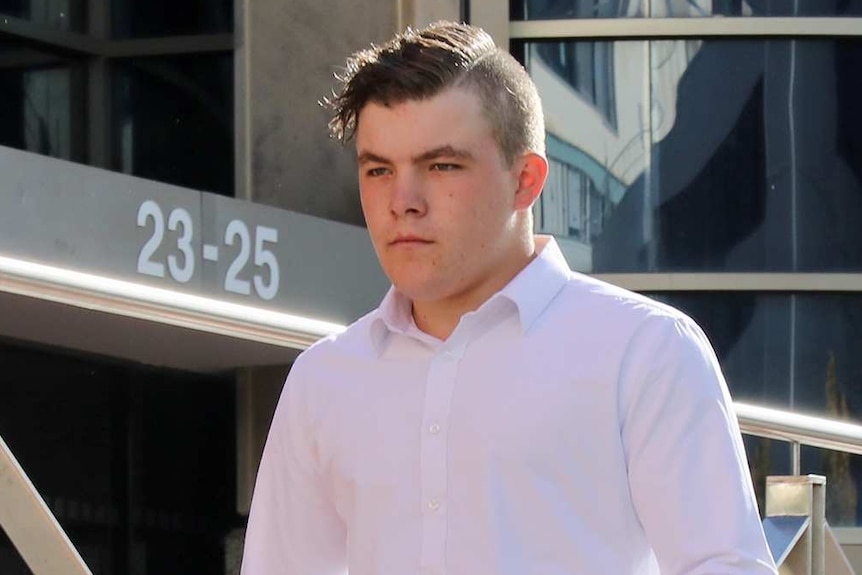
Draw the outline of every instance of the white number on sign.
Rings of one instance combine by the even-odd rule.
[[[141,204],[137,216],[137,223],[138,227],[146,227],[148,219],[152,218],[154,223],[153,228],[153,234],[143,247],[139,255],[137,266],[137,272],[144,274],[159,277],[164,277],[165,273],[164,264],[151,260],[159,246],[163,238],[164,232],[164,221],[162,212],[158,204],[151,200],[147,200]]]
[[[235,238],[239,236],[240,244],[239,253],[229,267],[224,282],[224,290],[231,292],[246,295],[250,295],[250,282],[239,279],[238,275],[248,261],[250,253],[250,236],[249,231],[245,223],[239,220],[232,220],[228,225],[225,231],[225,238],[224,240],[227,245],[233,246]]]
[[[201,248],[195,244],[193,219],[189,211],[179,207],[172,210],[166,223],[163,210],[155,201],[147,200],[140,205],[137,215],[137,227],[148,229],[152,219],[152,233],[140,251],[137,264],[138,273],[162,278],[166,278],[166,268],[171,278],[181,283],[187,283],[192,279],[196,266],[196,252]],[[224,289],[229,292],[251,296],[253,286],[255,293],[264,300],[273,300],[279,291],[280,275],[279,265],[274,249],[278,241],[278,229],[256,225],[253,238],[248,226],[242,220],[234,219],[228,223],[224,235],[224,244],[238,247],[237,253],[227,270],[224,280]],[[157,254],[165,238],[166,224],[170,238],[176,237],[176,245],[172,253],[167,255],[167,265]],[[218,262],[218,245],[203,245],[203,256],[206,261]],[[250,281],[240,277],[251,259],[253,247],[253,265],[256,271]],[[246,278],[253,272],[246,271]]]
[[[146,228],[148,219],[153,220],[153,234],[142,248],[138,258],[137,269],[139,273],[162,278],[165,277],[165,264],[152,259],[164,238],[165,224],[163,212],[157,203],[151,200],[142,202],[137,215],[137,226]],[[168,228],[172,231],[176,231],[178,226],[182,226],[182,233],[177,240],[177,247],[182,255],[182,267],[179,262],[179,258],[174,254],[168,255],[168,269],[172,278],[179,282],[185,283],[191,279],[194,271],[194,253],[192,249],[193,225],[191,217],[187,210],[180,208],[176,208],[171,213],[168,220]]]
[[[256,231],[254,261],[255,265],[269,268],[269,282],[265,283],[259,275],[255,275],[253,279],[256,292],[262,299],[267,300],[273,299],[277,293],[279,286],[279,269],[277,260],[274,254],[269,250],[264,248],[264,243],[276,243],[278,240],[278,233],[277,229],[261,226],[257,226]]]
[[[272,300],[278,293],[280,276],[278,262],[273,252],[269,249],[267,244],[275,244],[278,240],[278,229],[261,226],[257,226],[255,231],[254,254],[254,265],[268,269],[268,281],[261,275],[255,274],[253,278],[254,288],[259,297],[265,300]],[[224,282],[224,290],[245,295],[251,294],[251,282],[239,278],[239,275],[248,262],[251,250],[251,238],[249,230],[245,223],[240,220],[232,220],[228,225],[225,232],[225,241],[227,245],[233,246],[238,238],[239,242],[239,252],[229,267]]]
[[[182,283],[188,282],[192,277],[194,270],[194,255],[191,244],[193,227],[192,220],[189,212],[181,208],[176,208],[171,212],[168,223],[168,228],[172,231],[176,231],[178,225],[182,225],[182,234],[177,241],[177,246],[182,254],[184,266],[180,267],[177,262],[178,258],[173,254],[168,255],[168,266],[171,276],[176,280]]]

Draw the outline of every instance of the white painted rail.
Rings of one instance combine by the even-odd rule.
[[[1,437],[0,438],[0,524],[34,575],[93,575],[90,571]]]

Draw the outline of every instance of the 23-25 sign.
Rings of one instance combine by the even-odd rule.
[[[196,265],[196,252],[194,248],[194,232],[193,219],[186,209],[178,207],[171,211],[166,221],[161,207],[154,200],[146,200],[140,205],[137,215],[137,226],[147,229],[152,221],[152,233],[140,250],[137,263],[138,273],[161,278],[166,276],[166,267],[170,277],[181,283],[186,283],[192,278]],[[239,219],[233,219],[226,226],[223,241],[226,246],[238,245],[238,252],[229,266],[222,285],[225,291],[245,295],[251,295],[252,284],[257,295],[264,300],[271,300],[278,294],[280,276],[278,261],[270,247],[278,243],[278,229],[259,225],[255,227],[254,240],[246,223]],[[167,266],[155,256],[164,239],[166,223],[168,230],[178,233],[175,248],[166,258]],[[203,259],[216,262],[219,258],[219,245],[203,245]],[[251,282],[240,277],[252,256],[252,244],[254,271],[266,269],[266,273],[254,273]]]

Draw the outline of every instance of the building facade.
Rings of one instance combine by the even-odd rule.
[[[556,235],[572,267],[678,306],[699,321],[716,347],[734,399],[858,422],[862,405],[862,128],[862,0],[359,0],[352,2],[216,0],[175,3],[164,0],[0,0],[0,366],[0,433],[95,574],[235,573],[259,453],[284,376],[297,352],[318,334],[345,324],[370,309],[387,288],[362,227],[352,154],[327,138],[326,113],[319,105],[346,54],[406,27],[444,18],[466,20],[486,28],[524,64],[538,85],[545,106],[550,178],[534,212],[537,232]],[[829,523],[853,527],[860,523],[860,462],[853,456],[803,449],[802,472],[827,474]],[[757,489],[766,475],[789,473],[789,450],[785,444],[746,439]],[[30,573],[9,541],[0,533],[0,573]]]

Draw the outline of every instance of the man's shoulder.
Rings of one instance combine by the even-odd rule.
[[[324,337],[314,343],[301,353],[294,363],[294,368],[304,369],[313,368],[322,363],[329,363],[336,359],[351,356],[362,356],[373,352],[373,327],[376,322],[380,321],[378,311],[375,309],[347,326],[344,331]]]
[[[627,325],[634,329],[646,322],[650,323],[679,322],[687,323],[693,321],[686,314],[673,306],[653,298],[578,272],[572,271],[554,303],[559,309],[565,310],[579,318],[594,322],[606,323],[611,322],[619,326]]]

